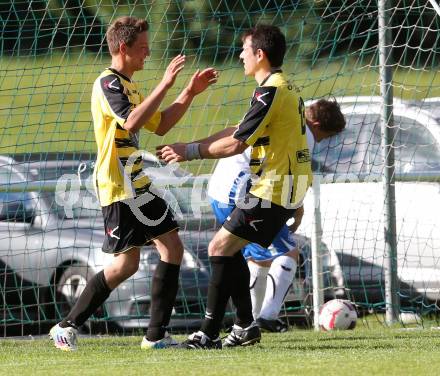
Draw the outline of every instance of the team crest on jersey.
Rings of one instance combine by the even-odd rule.
[[[297,161],[300,163],[303,163],[310,162],[310,154],[309,149],[304,149],[296,152]]]

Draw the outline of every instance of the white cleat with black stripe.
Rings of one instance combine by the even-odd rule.
[[[72,327],[68,327],[64,328],[60,327],[58,324],[51,328],[49,334],[49,338],[54,341],[55,347],[61,350],[66,351],[73,351],[77,350],[77,340],[78,330]]]
[[[245,328],[243,328],[235,324],[234,325],[231,332],[226,338],[223,343],[223,347],[249,346],[260,342],[261,338],[261,332],[259,327],[254,320],[252,324]]]
[[[221,339],[218,336],[216,339],[212,339],[203,332],[201,330],[190,335],[187,340],[181,343],[178,347],[188,349],[200,349],[204,350],[215,349],[222,349]]]

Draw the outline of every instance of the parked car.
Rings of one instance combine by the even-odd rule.
[[[385,299],[384,268],[384,196],[381,176],[383,169],[381,139],[380,114],[383,106],[380,98],[374,97],[338,98],[347,120],[347,127],[341,134],[315,145],[313,152],[313,167],[316,173],[321,173],[323,182],[330,182],[320,186],[320,206],[322,221],[322,240],[325,246],[337,255],[343,276],[344,286],[348,297],[367,308],[383,308]],[[395,174],[398,278],[400,282],[399,293],[402,305],[422,311],[437,308],[436,302],[440,299],[440,112],[438,99],[419,102],[409,102],[395,99],[394,104],[395,144]],[[309,237],[313,216],[312,194],[308,193],[305,202],[305,215],[299,232]]]
[[[67,155],[26,155],[13,157],[0,156],[0,266],[0,328],[4,333],[25,323],[51,324],[65,316],[81,293],[87,281],[114,257],[101,251],[104,234],[102,215],[91,185],[92,159],[88,156],[82,160],[76,160]],[[145,156],[145,166],[152,174],[155,181],[173,180],[186,184],[168,190],[165,197],[173,206],[181,226],[180,233],[185,249],[180,278],[180,285],[171,323],[172,328],[189,328],[198,326],[204,310],[209,272],[207,265],[207,247],[215,228],[215,220],[207,205],[196,200],[203,200],[200,188],[194,189],[194,180],[185,170],[162,167],[153,156]],[[146,326],[148,322],[152,274],[159,260],[159,254],[147,245],[142,251],[139,271],[113,291],[102,309],[97,312],[91,322],[113,322],[125,330]],[[76,190],[81,185],[86,185],[88,189]],[[202,216],[196,214],[193,209],[201,211]]]
[[[23,333],[23,324],[37,324],[42,332],[50,325],[64,317],[76,301],[90,278],[111,260],[113,256],[104,254],[101,249],[104,233],[102,216],[92,185],[93,155],[42,154],[10,157],[0,156],[0,262],[0,329],[5,333]],[[174,165],[162,165],[154,156],[144,154],[144,169],[158,187],[163,189],[164,197],[172,206],[181,227],[180,234],[185,246],[184,258],[181,270],[180,286],[170,326],[181,330],[197,327],[204,313],[209,273],[207,246],[219,224],[215,224],[215,218],[206,199],[206,186],[209,176],[194,176]],[[138,272],[114,290],[104,305],[88,323],[89,328],[116,324],[118,329],[129,330],[148,326],[152,274],[159,260],[159,254],[148,245],[142,250],[140,266]],[[304,236],[298,235],[302,258],[295,282],[290,290],[283,315],[303,321],[307,320],[311,301],[311,283],[310,240]],[[329,261],[338,259],[329,251],[324,258],[326,297],[341,296],[343,283],[337,267]],[[229,322],[233,314],[228,314],[225,322]]]

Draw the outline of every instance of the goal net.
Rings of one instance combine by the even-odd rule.
[[[2,37],[0,41],[0,118],[3,125],[0,134],[0,328],[2,335],[26,333],[36,327],[43,331],[66,314],[89,278],[111,260],[100,251],[103,233],[101,214],[90,184],[95,148],[90,109],[92,82],[110,61],[104,36],[108,24],[118,16],[132,15],[148,19],[151,55],[143,70],[134,76],[145,95],[159,82],[170,59],[183,52],[188,62],[164,103],[171,103],[196,69],[213,66],[220,71],[220,81],[196,99],[185,116],[166,136],[141,135],[141,149],[154,154],[155,146],[165,143],[196,140],[239,122],[247,108],[256,82],[244,76],[239,58],[242,31],[259,22],[277,25],[287,36],[288,48],[283,70],[301,90],[305,101],[336,96],[348,120],[345,133],[315,145],[313,167],[321,184],[319,205],[322,221],[321,273],[324,298],[345,297],[354,301],[362,312],[382,313],[385,307],[384,262],[384,195],[380,177],[383,171],[380,116],[383,106],[380,91],[377,2],[354,0],[269,0],[209,1],[13,0],[1,2]],[[397,256],[401,309],[423,315],[437,312],[440,274],[438,265],[440,250],[439,220],[440,132],[439,18],[431,2],[416,0],[390,1],[388,21],[391,37],[394,102]],[[172,172],[181,185],[166,181],[181,224],[181,233],[186,250],[177,301],[171,324],[177,328],[190,329],[203,317],[208,277],[207,246],[217,227],[205,199],[206,175],[213,171],[214,162],[205,160],[181,164],[180,169]],[[92,324],[106,329],[114,324],[126,331],[140,328],[149,320],[151,276],[159,256],[150,248],[143,251],[140,271],[114,292],[105,306],[94,315]],[[314,208],[309,193],[306,202],[306,214],[297,235],[302,252],[302,262],[281,315],[307,322],[312,305],[311,243]],[[160,174],[170,172],[147,154],[147,165]]]

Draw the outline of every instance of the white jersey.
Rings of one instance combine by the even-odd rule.
[[[243,153],[225,158],[219,159],[215,169],[210,179],[208,189],[208,196],[213,199],[219,202],[234,205],[239,201],[243,200],[247,192],[250,188],[251,174],[249,165],[251,148],[249,146]],[[308,127],[306,127],[307,140],[310,152],[312,154],[314,143],[314,139]]]
[[[249,147],[242,153],[230,157],[219,159],[215,169],[209,181],[208,194],[209,197],[219,202],[233,205],[241,199],[243,199],[247,191],[251,176],[249,164],[250,160],[250,154],[251,148]]]

